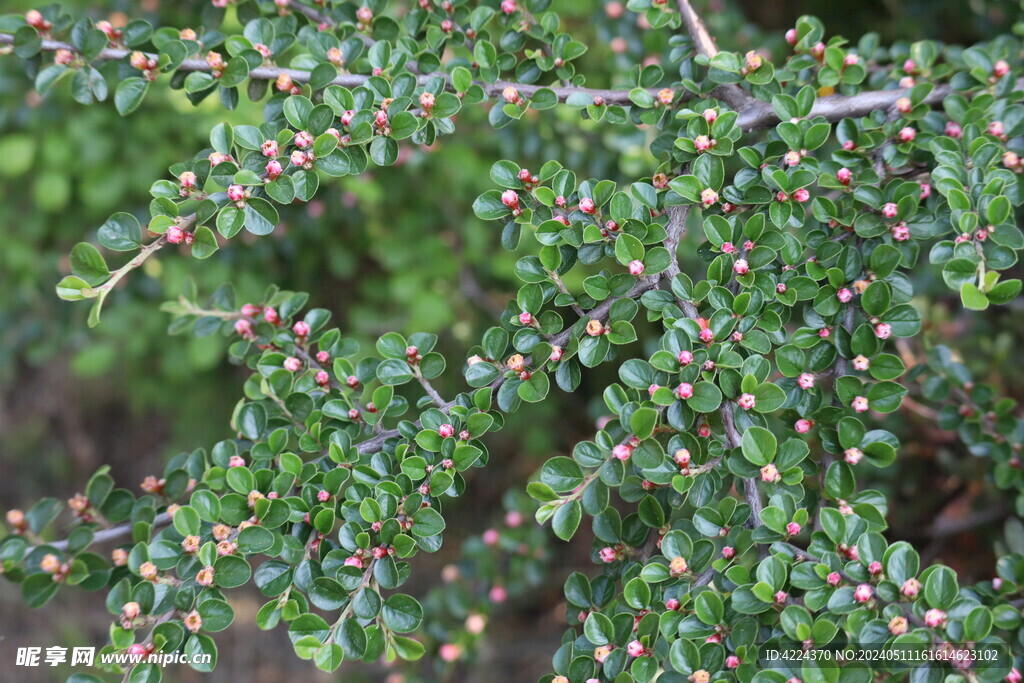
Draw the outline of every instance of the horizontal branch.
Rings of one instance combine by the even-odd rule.
[[[607,104],[630,105],[629,90],[597,89],[571,86],[554,87],[500,80],[493,83],[477,82],[488,97],[500,97],[506,88],[513,88],[521,97],[530,98],[539,90],[548,88],[554,92],[559,102],[565,102],[569,97],[581,94],[591,99],[600,98]],[[249,78],[273,81],[285,73],[296,83],[307,83],[310,78],[310,71],[274,66],[261,66],[249,71]],[[362,74],[340,74],[329,84],[350,88],[359,87],[367,82],[371,76]],[[186,72],[212,72],[211,66],[201,59],[186,59],[175,70]],[[101,61],[117,61],[129,57],[133,51],[117,48],[105,48],[95,59]],[[41,49],[46,52],[61,50],[77,51],[72,44],[53,40],[42,40]],[[448,75],[441,72],[417,75],[418,84],[423,85],[433,78],[449,79]],[[0,47],[13,45],[13,36],[0,33]],[[647,91],[653,96],[657,96],[658,90],[653,88]],[[145,53],[148,58],[156,59],[157,55]]]
[[[134,527],[134,523],[129,522],[95,532],[91,543],[97,543],[119,539],[125,537],[130,536]],[[166,512],[156,515],[152,523],[153,528],[161,527],[170,523],[171,519],[170,515]],[[59,550],[66,550],[70,541],[64,540],[41,544]]]
[[[832,95],[817,99],[808,117],[822,117],[831,122],[870,115],[873,111],[890,109],[900,97],[906,96],[906,89],[897,88],[887,90],[867,91],[853,95]],[[571,86],[556,87],[501,80],[492,83],[477,82],[488,97],[500,97],[506,88],[514,88],[521,97],[532,98],[538,90],[548,88],[555,94],[560,103],[575,95],[583,95],[591,99],[600,98],[605,104],[630,105],[629,90],[611,89],[599,89]],[[771,104],[750,99],[745,106],[740,105],[737,123],[745,133],[772,127],[780,121]],[[251,70],[248,77],[260,80],[275,80],[285,73],[296,83],[308,83],[310,75],[308,71],[275,66],[262,66]],[[330,83],[349,88],[358,87],[366,83],[370,76],[361,74],[340,74]],[[922,102],[930,106],[938,105],[954,91],[948,84],[938,84]],[[188,72],[212,72],[211,67],[202,59],[187,59],[176,70]],[[104,48],[96,59],[106,61],[117,61],[129,56],[132,51],[116,48]],[[53,52],[63,49],[75,52],[74,46],[60,41],[43,40],[41,46],[42,51]],[[416,80],[422,85],[432,78],[442,78],[448,81],[448,75],[440,72],[418,75]],[[0,33],[0,47],[13,45],[13,36]],[[684,102],[694,97],[687,92],[679,102]],[[1024,88],[1024,79],[1020,79],[1016,85],[1017,90]],[[652,88],[647,91],[656,97],[658,89]],[[153,58],[157,55],[146,55]]]

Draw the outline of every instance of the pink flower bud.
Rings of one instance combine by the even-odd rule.
[[[629,263],[629,271],[631,275],[638,276],[642,274],[644,270],[644,265],[642,261],[638,260],[634,260]]]
[[[749,266],[748,262],[744,259],[738,259],[734,264],[733,268],[734,272],[738,275],[742,275],[746,274],[749,270]]]
[[[877,338],[882,339],[888,339],[891,335],[891,325],[884,323],[879,323],[874,326],[874,331]]]
[[[838,300],[842,303],[847,303],[852,300],[854,295],[852,291],[848,288],[843,287],[839,290],[836,295]]]
[[[373,11],[368,7],[364,6],[357,9],[356,16],[359,22],[365,25],[370,23],[373,19]]]
[[[714,333],[710,328],[705,328],[700,331],[699,336],[700,340],[706,343],[710,343],[714,338]]]
[[[253,334],[253,330],[251,322],[245,319],[237,319],[234,324],[234,329],[237,334],[244,337],[248,337]]]
[[[774,483],[781,480],[781,475],[776,466],[772,463],[770,463],[761,468],[760,475],[762,481],[768,483]]]
[[[787,291],[788,287],[785,283],[778,283],[776,286],[776,290],[778,294],[783,294]]]
[[[948,121],[945,125],[945,135],[954,138],[959,139],[962,135],[962,130],[961,126],[957,123],[953,121]]]
[[[883,568],[881,562],[876,560],[870,563],[868,569],[869,573],[876,576],[882,574]]]
[[[632,657],[639,657],[644,655],[646,651],[642,643],[638,640],[632,640],[627,646],[627,653]]]
[[[673,611],[677,611],[681,605],[680,601],[674,598],[671,598],[665,602],[665,606],[667,610]]]
[[[614,447],[612,451],[612,456],[621,461],[625,461],[630,458],[633,450],[633,447],[627,444],[619,444]]]
[[[301,321],[297,321],[293,326],[292,330],[296,336],[301,337],[305,337],[309,335],[310,331],[310,327],[307,322]]]
[[[846,151],[850,151],[855,150],[856,146],[855,142],[851,140],[848,140],[842,143],[842,149]]]
[[[296,372],[300,370],[302,366],[301,360],[295,357],[287,357],[284,362],[283,365],[285,369],[291,372]]]
[[[908,622],[906,618],[901,616],[894,616],[889,622],[888,629],[892,635],[897,636],[906,633],[908,629]]]
[[[774,600],[776,604],[785,604],[789,599],[788,593],[782,590],[778,590],[774,595]]]
[[[308,159],[307,154],[300,150],[296,150],[291,153],[289,158],[292,165],[298,166],[302,166],[306,164]]]
[[[596,212],[596,205],[593,199],[584,197],[580,199],[579,206],[579,210],[584,213],[588,214],[592,214]]]
[[[680,365],[685,367],[686,366],[693,362],[694,358],[692,352],[684,350],[679,352],[677,359]]]
[[[500,7],[502,12],[507,15],[514,13],[517,9],[516,4],[513,0],[503,0]]]
[[[815,378],[813,374],[809,373],[802,373],[798,378],[797,382],[799,387],[803,389],[812,389],[815,385]]]
[[[423,92],[419,97],[419,101],[420,105],[426,112],[430,112],[433,108],[435,104],[435,96],[431,93],[427,92]]]
[[[229,467],[236,467],[245,466],[245,461],[243,457],[239,455],[235,455],[230,457],[229,462]]]
[[[694,392],[692,384],[684,382],[684,383],[679,384],[675,390],[675,393],[677,397],[684,400],[688,399],[692,397]]]
[[[498,531],[492,528],[493,529],[487,529],[482,535],[482,539],[485,545],[490,546],[496,546],[500,539],[500,535]]]
[[[280,162],[275,159],[271,159],[266,165],[265,169],[268,180],[273,180],[280,176],[283,171],[283,168]]]
[[[853,359],[852,363],[855,369],[859,371],[864,371],[868,369],[870,365],[870,360],[866,357],[862,355],[859,355]]]
[[[1004,60],[998,60],[993,66],[993,75],[997,78],[1001,78],[1006,75],[1010,71],[1010,67],[1008,63]]]
[[[803,434],[807,433],[811,430],[813,426],[813,421],[806,419],[800,419],[795,422],[794,428],[798,433]]]
[[[728,669],[736,669],[740,665],[741,661],[739,657],[735,655],[730,655],[725,659],[725,664]]]
[[[736,551],[734,547],[730,546],[723,546],[721,553],[722,557],[726,559],[731,559],[736,556]]]
[[[1007,683],[1021,683],[1024,678],[1019,670],[1014,666],[1009,673],[1005,676],[1004,681]]]
[[[784,163],[788,166],[794,166],[800,163],[802,158],[798,151],[790,150],[784,155],[783,159]]]
[[[925,613],[924,618],[925,625],[931,628],[936,628],[941,626],[945,623],[947,616],[943,610],[939,609],[930,609]]]
[[[901,142],[905,143],[913,141],[916,137],[916,130],[913,128],[908,126],[901,129],[898,134],[898,137]]]
[[[713,123],[717,118],[718,114],[716,109],[712,108],[707,108],[702,113],[703,118],[709,123]]]
[[[785,39],[787,43],[791,46],[796,46],[798,42],[798,36],[797,32],[795,28],[789,28],[785,33]]]
[[[859,584],[854,592],[854,599],[858,602],[863,604],[871,600],[874,594],[873,588],[868,584]]]
[[[745,67],[748,73],[749,72],[757,71],[763,64],[763,58],[756,51],[748,51],[745,55]]]
[[[911,598],[916,597],[921,588],[921,584],[919,580],[915,578],[909,578],[903,582],[900,589],[900,593],[905,596]]]
[[[299,131],[294,137],[293,141],[295,145],[301,148],[306,148],[313,144],[314,140],[313,136],[308,131]]]
[[[754,408],[756,403],[756,399],[754,395],[747,393],[743,393],[736,402],[738,406],[745,410],[749,410]]]
[[[617,561],[617,553],[613,548],[609,547],[603,547],[599,552],[599,556],[602,562],[607,563],[611,563]]]
[[[910,232],[908,227],[905,222],[901,221],[898,223],[893,225],[890,230],[892,236],[895,241],[907,241],[910,237]]]
[[[698,135],[694,140],[694,144],[695,148],[698,152],[702,152],[708,150],[713,146],[713,142],[705,135]]]
[[[931,188],[930,184],[926,183],[920,183],[920,200],[926,200],[931,194]]]
[[[834,587],[839,585],[841,583],[842,579],[841,575],[837,572],[833,571],[834,572],[829,573],[826,580],[829,585]]]
[[[328,386],[330,382],[330,378],[328,372],[321,370],[316,373],[315,378],[316,383],[322,387]]]
[[[864,412],[868,410],[869,406],[868,399],[863,396],[857,396],[852,401],[851,405],[856,412]]]
[[[859,63],[859,56],[855,54],[848,54],[844,56],[844,66],[851,66],[855,65]]]
[[[786,527],[786,533],[790,536],[795,536],[799,534],[802,529],[801,525],[795,522],[789,522]]]
[[[179,244],[185,240],[185,231],[181,228],[177,226],[172,226],[167,229],[165,234],[167,241],[172,244]]]
[[[513,190],[509,189],[504,191],[501,196],[502,203],[509,209],[514,212],[519,211],[520,204],[518,194]]]
[[[676,464],[680,466],[680,468],[687,468],[691,461],[691,455],[688,449],[683,448],[676,451],[673,457]]]
[[[853,447],[844,450],[844,459],[849,465],[857,465],[863,457],[863,453],[860,449]]]
[[[649,396],[653,396],[660,387],[659,385],[655,384],[651,384],[648,388],[648,392]]]
[[[533,316],[528,312],[521,312],[518,317],[520,324],[528,326],[533,324]]]
[[[714,204],[718,201],[719,197],[717,192],[710,188],[707,188],[701,192],[701,199],[702,203],[706,206],[710,206]]]
[[[272,307],[269,306],[264,309],[263,314],[264,320],[269,323],[277,325],[280,321],[280,317],[276,310]]]
[[[837,180],[843,185],[849,185],[852,177],[852,172],[847,168],[843,167],[838,170],[836,174]]]
[[[453,436],[454,432],[454,427],[449,424],[441,424],[437,430],[438,434],[443,438],[448,438]]]
[[[898,211],[898,206],[894,203],[890,202],[885,204],[882,208],[882,215],[887,218],[893,218],[897,215]]]
[[[1003,125],[1001,121],[991,121],[986,128],[986,132],[991,135],[998,137],[1002,137],[1004,129]]]
[[[564,354],[564,350],[560,347],[556,346],[552,346],[552,350],[548,360],[555,362],[560,361]]]
[[[730,254],[736,252],[736,247],[730,242],[724,242],[721,247],[723,253]]]

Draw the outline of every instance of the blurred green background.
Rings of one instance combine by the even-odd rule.
[[[325,182],[315,202],[282,212],[283,225],[269,238],[235,240],[205,263],[165,250],[111,297],[99,328],[86,328],[87,306],[59,302],[53,292],[74,242],[95,237],[95,229],[114,211],[146,212],[149,183],[208,144],[208,131],[216,122],[251,123],[262,119],[260,103],[243,102],[235,112],[225,112],[214,98],[195,108],[162,80],[133,115],[122,120],[109,102],[86,107],[71,101],[66,82],[41,98],[30,90],[31,80],[14,56],[0,56],[0,430],[0,509],[26,506],[41,495],[72,496],[100,464],[109,463],[119,484],[133,486],[176,451],[209,445],[224,437],[243,376],[225,362],[223,339],[166,335],[168,316],[158,310],[191,275],[206,294],[225,281],[234,282],[241,301],[255,300],[269,283],[311,292],[311,305],[332,309],[337,324],[365,345],[387,330],[436,332],[449,359],[461,358],[515,291],[514,255],[501,250],[497,227],[474,218],[472,200],[491,186],[487,174],[492,162],[506,157],[532,169],[553,158],[582,175],[627,181],[650,173],[655,164],[646,149],[653,131],[582,122],[574,111],[555,109],[495,132],[479,108],[458,115],[458,133],[427,149],[404,147],[398,166]],[[968,43],[1008,32],[1020,11],[1016,2],[977,0],[752,1],[696,0],[723,48],[783,50],[782,34],[801,13],[821,16],[828,30],[856,40],[864,31],[879,31],[884,42],[928,38]],[[540,463],[592,432],[601,390],[615,375],[608,369],[588,374],[576,395],[559,395],[514,417],[509,428],[491,438],[492,466],[475,476],[444,550],[438,558],[419,558],[411,588],[425,593],[442,563],[456,557],[460,536],[477,532],[502,513],[495,503],[508,485],[521,487]],[[970,480],[986,470],[949,435],[927,425],[927,407],[895,417],[893,428],[906,439],[901,459],[870,484],[890,494],[894,537],[910,537],[942,514],[961,515],[983,506],[987,485]],[[504,671],[515,681],[542,674],[563,626],[557,613],[564,575],[576,569],[590,572],[587,542],[582,538],[569,550],[560,545],[546,586],[510,607],[474,664],[421,671],[426,679],[483,680],[480,671]],[[1000,370],[1020,366],[1019,303],[983,314],[964,314],[926,266],[916,273],[928,337],[961,349],[978,377],[1019,398],[1024,393],[1021,375]],[[612,21],[597,0],[554,0],[570,32],[592,47],[579,66],[594,87],[619,84],[629,66],[646,58],[664,58],[668,35],[644,30],[631,13]],[[64,592],[39,613],[22,608],[16,587],[0,582],[0,607],[6,617],[0,629],[0,673],[12,661],[15,644],[97,644],[104,641],[108,617],[98,596]],[[253,627],[241,600],[237,625],[220,637],[221,662],[216,681],[244,674],[253,680],[280,680],[290,671],[314,677],[313,668],[293,658],[282,632],[263,634]],[[63,3],[71,12],[120,24],[143,17],[158,25],[199,28],[209,2],[77,1]],[[986,577],[993,555],[989,531],[1003,523],[997,509],[990,522],[966,536],[918,539],[930,552],[976,580]],[[452,361],[438,387],[446,397],[463,388]],[[34,6],[22,0],[5,0],[3,12],[19,12]],[[49,680],[49,672],[22,669],[20,680]],[[169,670],[168,680],[193,680],[193,673]],[[698,241],[691,235],[683,243],[691,251]]]

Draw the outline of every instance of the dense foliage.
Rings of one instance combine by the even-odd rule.
[[[579,119],[649,130],[656,163],[629,184],[579,175],[556,160],[531,170],[499,160],[473,210],[483,220],[498,222],[503,247],[531,251],[514,263],[521,287],[478,343],[455,360],[436,351],[437,335],[385,333],[368,352],[336,326],[309,295],[270,286],[258,300],[241,301],[228,284],[201,295],[193,284],[164,308],[174,316],[171,332],[226,338],[231,360],[251,372],[231,417],[232,438],[176,456],[135,495],[101,469],[68,505],[80,523],[60,542],[43,540],[62,505],[52,498],[6,516],[11,532],[0,545],[5,577],[20,582],[28,605],[41,606],[65,584],[107,590],[112,650],[217,652],[213,636],[234,619],[226,592],[252,581],[269,599],[256,618],[261,629],[285,624],[297,655],[333,671],[346,659],[420,659],[434,619],[445,618],[444,595],[421,603],[402,591],[416,554],[441,548],[446,502],[467,492],[466,472],[488,465],[486,438],[525,403],[542,402],[553,388],[575,392],[589,368],[609,363],[619,377],[601,393],[610,418],[569,456],[549,458],[526,490],[537,503],[534,516],[567,542],[587,517],[596,539],[591,558],[603,569],[565,579],[569,626],[546,681],[862,680],[911,672],[912,680],[1020,680],[1024,562],[1019,540],[1010,538],[991,580],[963,586],[949,566],[924,565],[912,544],[885,538],[891,506],[883,494],[859,485],[864,470],[889,466],[901,443],[876,420],[898,409],[912,384],[942,408],[938,420],[988,464],[988,477],[1021,509],[1020,451],[1024,427],[1012,401],[977,383],[951,350],[934,346],[924,362],[908,369],[895,343],[922,330],[910,271],[932,268],[970,311],[1007,304],[1019,297],[1021,281],[1006,276],[1024,243],[1018,226],[1024,105],[1019,104],[1020,40],[1009,35],[966,49],[926,41],[884,47],[870,33],[854,45],[825,35],[820,21],[804,16],[785,37],[792,51],[784,60],[718,50],[687,0],[674,5],[632,0],[627,8],[670,36],[667,63],[633,65],[623,89],[589,89],[575,66],[588,49],[566,33],[546,0],[478,6],[426,0],[399,14],[376,2],[313,7],[284,0],[231,4],[243,30],[220,32],[222,1],[206,9],[205,29],[97,24],[49,8],[0,18],[0,40],[27,64],[41,93],[66,79],[77,102],[109,101],[128,117],[166,80],[196,104],[214,95],[230,110],[245,97],[263,102],[263,123],[217,123],[205,148],[152,184],[148,215],[115,212],[95,236],[117,265],[90,241],[76,245],[56,293],[66,300],[90,300],[93,326],[115,286],[163,248],[211,259],[228,240],[274,233],[281,206],[310,202],[336,178],[399,162],[402,143],[429,146],[454,133],[461,110],[484,106],[495,129],[559,105],[578,110]],[[505,524],[466,548],[471,563],[508,562],[508,582],[531,585],[547,541],[522,518],[534,508],[512,495]],[[904,656],[854,659],[841,667],[813,658],[768,662],[766,650],[840,651],[845,647]],[[446,400],[432,384],[454,365],[470,388]],[[705,239],[692,255],[679,248],[688,227]],[[121,542],[109,558],[89,549],[105,539]],[[504,584],[486,588],[491,603],[507,597]],[[160,675],[155,665],[139,664],[139,677]]]

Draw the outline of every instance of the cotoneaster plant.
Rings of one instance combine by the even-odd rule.
[[[1024,427],[1014,403],[973,380],[952,350],[935,346],[911,369],[902,344],[921,333],[910,271],[934,271],[972,311],[1015,301],[1022,282],[1006,277],[1024,243],[1016,221],[1024,145],[1021,40],[1009,35],[966,49],[925,40],[884,48],[872,34],[852,45],[805,16],[784,36],[792,52],[772,62],[760,52],[720,52],[688,1],[631,0],[627,8],[672,37],[671,64],[632,66],[617,89],[589,89],[574,63],[588,48],[565,33],[548,0],[471,3],[423,0],[414,5],[214,1],[204,28],[154,27],[138,19],[120,27],[68,16],[54,6],[0,19],[0,42],[24,62],[40,93],[67,79],[78,102],[112,101],[129,116],[153,87],[181,88],[196,103],[214,94],[230,109],[242,95],[264,102],[265,122],[213,128],[209,145],[152,184],[149,215],[115,214],[95,233],[100,248],[129,255],[113,267],[90,241],[76,245],[56,293],[68,300],[92,300],[91,326],[117,283],[161,249],[210,259],[225,240],[274,232],[278,205],[307,202],[336,178],[397,161],[400,144],[428,145],[457,131],[454,117],[463,107],[486,107],[494,127],[564,104],[586,118],[650,132],[650,172],[628,183],[581,177],[554,159],[533,170],[498,160],[473,211],[496,226],[503,247],[530,251],[515,264],[522,287],[478,344],[454,360],[435,352],[435,335],[389,333],[362,351],[304,294],[269,287],[261,301],[238,302],[227,284],[206,298],[191,289],[167,305],[172,331],[228,337],[232,361],[250,370],[225,441],[177,456],[136,491],[118,487],[104,468],[67,504],[76,521],[60,541],[47,540],[63,505],[52,498],[7,514],[8,534],[0,544],[4,577],[20,583],[28,605],[40,607],[66,584],[104,592],[112,616],[110,651],[217,653],[213,634],[231,624],[230,591],[251,581],[269,598],[255,619],[261,628],[286,627],[297,655],[331,672],[345,661],[434,657],[450,663],[482,633],[493,605],[537,582],[549,544],[528,514],[567,542],[584,522],[594,530],[593,570],[565,578],[568,627],[543,682],[712,681],[1021,681],[1024,563],[1019,539],[1009,537],[990,580],[964,586],[946,565],[925,566],[910,543],[887,537],[889,500],[859,483],[863,472],[894,462],[901,444],[879,421],[899,408],[909,389],[938,407],[939,427],[955,431],[1019,512],[1024,505],[1020,453]],[[419,553],[439,550],[446,528],[445,501],[467,492],[466,471],[488,465],[487,437],[524,403],[543,401],[553,387],[576,392],[585,371],[604,362],[616,367],[619,380],[602,391],[611,418],[568,456],[551,457],[525,488],[535,503],[509,493],[506,518],[468,545],[464,564],[444,570],[446,583],[467,575],[473,597],[416,599],[401,592]],[[840,652],[850,646],[841,669],[808,655],[769,662],[767,651]],[[463,372],[468,389],[447,400],[431,384],[446,371]],[[242,32],[225,36],[217,27],[226,6],[241,20]],[[139,663],[130,680],[159,680],[160,668]],[[910,653],[908,662],[863,655],[864,651]]]

